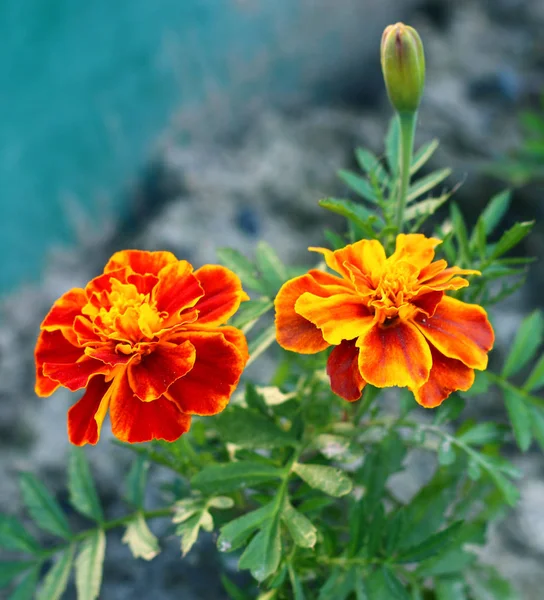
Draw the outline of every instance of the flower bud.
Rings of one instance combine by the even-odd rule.
[[[400,22],[385,28],[381,43],[381,66],[389,98],[393,106],[399,113],[406,112],[415,112],[418,108],[424,87],[425,73],[425,62],[423,46],[419,35],[415,29]]]

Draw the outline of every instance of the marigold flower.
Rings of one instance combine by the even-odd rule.
[[[484,309],[477,305],[466,303],[445,295],[445,290],[457,290],[470,284],[461,275],[478,274],[477,271],[448,267],[445,260],[434,261],[434,248],[442,241],[419,234],[401,234],[397,236],[395,252],[387,258],[383,247],[377,240],[362,240],[334,252],[324,248],[309,248],[323,254],[328,267],[340,276],[314,269],[283,284],[275,300],[277,340],[284,349],[311,355],[334,345],[326,366],[333,392],[351,402],[360,398],[364,386],[368,383],[380,388],[394,386],[409,387],[419,404],[429,408],[436,407],[455,390],[469,390],[474,380],[474,369],[484,370],[487,365],[487,354],[494,344],[494,334]]]
[[[36,393],[43,397],[51,395],[60,385],[73,391],[86,388],[85,395],[68,411],[68,433],[70,441],[77,445],[98,442],[102,423],[109,408],[113,434],[122,441],[133,443],[154,439],[175,440],[190,429],[191,415],[214,415],[225,408],[248,359],[247,341],[239,329],[223,325],[237,310],[241,302],[248,299],[237,276],[225,267],[206,265],[195,271],[187,261],[179,260],[171,253],[128,250],[114,254],[101,275],[92,280],[84,289],[72,289],[57,300],[43,321],[35,352],[37,374]]]

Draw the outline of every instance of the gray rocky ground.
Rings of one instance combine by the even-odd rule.
[[[41,285],[21,289],[3,300],[0,336],[0,510],[12,512],[19,506],[15,472],[24,468],[39,473],[62,495],[67,447],[64,425],[67,407],[74,401],[69,393],[60,391],[51,399],[37,399],[33,392],[32,351],[39,323],[53,300],[70,287],[82,285],[99,270],[113,250],[123,247],[168,249],[198,265],[215,260],[215,247],[229,245],[250,256],[258,238],[269,242],[286,262],[311,264],[306,246],[322,243],[322,226],[335,227],[340,222],[317,206],[319,197],[346,193],[334,175],[335,169],[353,166],[352,148],[365,144],[378,152],[390,112],[382,96],[371,107],[361,108],[361,88],[353,87],[320,106],[304,105],[239,113],[226,127],[210,107],[191,117],[192,144],[180,144],[178,126],[189,127],[182,113],[160,140],[145,179],[133,190],[134,210],[124,221],[103,223],[99,232],[82,226],[80,247],[52,252]],[[481,173],[487,161],[515,144],[518,136],[514,111],[533,102],[537,90],[544,88],[541,30],[544,26],[544,3],[507,0],[450,3],[428,0],[410,18],[425,40],[428,59],[428,85],[420,119],[419,138],[441,137],[442,145],[433,164],[455,167],[454,181],[467,178],[457,197],[469,213],[480,207],[499,184]],[[220,560],[210,543],[201,543],[186,560],[180,561],[176,540],[166,540],[163,553],[150,564],[136,563],[114,534],[110,543],[102,599],[111,600],[134,598],[223,598],[220,586],[210,573]],[[540,600],[544,583],[544,461],[535,448],[525,456],[513,456],[525,474],[521,483],[522,501],[504,523],[494,529],[484,556],[515,581],[525,600]],[[533,268],[528,286],[512,301],[496,309],[494,320],[498,335],[498,352],[507,347],[522,317],[532,308],[542,304],[543,271]],[[119,512],[119,478],[129,460],[123,451],[108,444],[106,432],[103,441],[89,452],[102,492],[112,514]],[[543,210],[533,203],[540,190],[529,188],[516,194],[516,211],[524,218]],[[544,257],[544,236],[541,229],[527,243],[526,252]],[[493,397],[478,410],[481,417],[497,411]],[[365,77],[350,65],[349,78]],[[367,49],[360,64],[374,57]],[[415,482],[419,476],[417,466],[410,469]]]

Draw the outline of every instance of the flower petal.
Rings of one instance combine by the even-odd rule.
[[[344,341],[334,348],[329,356],[327,363],[327,373],[330,379],[331,389],[334,393],[348,401],[357,401],[361,396],[362,390],[366,384],[361,375],[359,370],[358,361],[359,350],[356,346],[354,341]]]
[[[155,251],[155,252],[136,250],[124,250],[116,253],[111,257],[104,269],[104,273],[108,273],[128,266],[133,272],[141,274],[150,274],[157,275],[167,264],[178,262],[178,260],[172,252],[162,251]]]
[[[428,238],[422,234],[401,234],[396,237],[396,248],[394,253],[389,257],[388,262],[392,262],[405,261],[414,266],[420,269],[427,267],[432,261],[435,255],[434,248],[443,242],[436,238]]]
[[[127,364],[132,358],[131,354],[126,354],[116,351],[116,343],[112,341],[110,342],[105,342],[92,347],[88,346],[85,349],[85,354],[90,357],[108,365],[112,367],[121,364]]]
[[[194,273],[204,291],[204,296],[199,299],[195,306],[199,313],[198,324],[217,325],[224,324],[238,309],[242,301],[250,300],[245,292],[238,276],[228,269],[218,265],[205,265]]]
[[[358,339],[356,344],[359,348],[359,367],[362,378],[376,387],[405,386],[418,388],[427,381],[432,364],[431,353],[429,345],[417,328],[409,323],[400,322],[398,324],[386,327],[375,325],[364,335]]]
[[[185,413],[201,415],[212,415],[222,411],[228,403],[229,399],[237,384],[244,368],[246,362],[238,349],[221,334],[216,331],[187,331],[185,335],[195,348],[196,352],[196,359],[193,367],[185,376],[180,378],[170,386],[166,395]]]
[[[184,309],[194,307],[198,300],[203,296],[204,292],[193,272],[192,265],[186,261],[177,261],[168,265],[162,269],[159,275],[159,281],[153,291],[153,299],[156,301],[158,312],[166,312],[177,324],[179,321],[179,313]]]
[[[338,345],[344,340],[353,339],[362,335],[371,327],[375,317],[370,311],[362,298],[355,294],[337,294],[324,299],[306,291],[295,303],[295,311],[301,316],[311,322],[321,330],[324,339],[331,345]]]
[[[166,342],[158,343],[151,353],[143,356],[140,362],[133,361],[128,367],[128,379],[130,387],[136,396],[144,402],[156,400],[166,392],[173,382],[187,374],[193,367],[196,353],[194,347],[190,342],[186,341],[180,345]]]
[[[419,404],[427,408],[434,408],[438,406],[453,392],[458,390],[465,391],[471,387],[474,381],[474,370],[468,367],[460,361],[447,357],[431,346],[432,360],[433,362],[428,381],[422,387],[412,390],[416,400]]]
[[[228,343],[233,344],[241,356],[245,366],[249,358],[248,346],[246,338],[244,334],[240,329],[230,326],[224,326],[214,330],[224,336]]]
[[[163,396],[151,402],[143,402],[133,394],[125,374],[121,374],[111,398],[110,405],[110,416],[113,433],[119,440],[130,443],[146,442],[155,439],[162,439],[168,441],[174,441],[189,430],[192,417],[180,411],[177,405]]]
[[[69,441],[75,445],[82,446],[88,443],[94,445],[99,441],[101,427],[107,411],[111,394],[111,382],[106,382],[104,377],[97,376],[92,378],[89,382],[85,393],[80,400],[69,409],[68,414],[68,433]]]
[[[468,304],[453,298],[445,296],[436,308],[434,315],[430,319],[421,314],[415,318],[414,322],[426,338],[443,354],[447,357],[461,360],[467,367],[483,370],[487,365],[487,354],[493,346],[494,340],[493,330],[488,320],[486,311],[478,305]]]
[[[321,332],[314,324],[295,312],[295,303],[304,293],[309,292],[323,298],[327,297],[344,290],[343,281],[337,277],[313,270],[307,274],[290,280],[281,287],[275,299],[275,314],[276,338],[280,346],[288,350],[304,354],[313,354],[325,349],[330,345],[325,341]],[[327,280],[330,284],[324,284]]]
[[[46,316],[41,325],[41,330],[52,331],[56,329],[71,328],[76,317],[80,315],[82,307],[87,303],[87,299],[84,289],[76,288],[69,291],[56,300],[50,311]]]

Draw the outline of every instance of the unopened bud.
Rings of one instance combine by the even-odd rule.
[[[385,28],[381,43],[381,66],[389,98],[393,106],[399,113],[406,112],[415,112],[418,108],[423,91],[425,78],[425,62],[423,46],[419,35],[415,29],[400,22]]]

